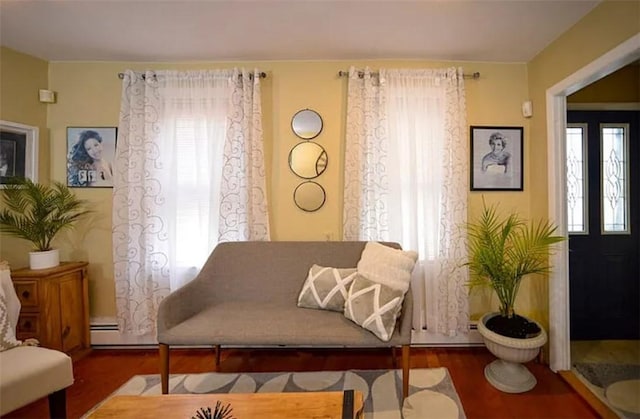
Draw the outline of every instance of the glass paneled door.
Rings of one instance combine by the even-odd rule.
[[[570,303],[571,339],[587,340],[598,339],[640,339],[640,177],[640,146],[639,135],[640,113],[636,111],[569,111],[567,119],[567,198],[569,241]]]

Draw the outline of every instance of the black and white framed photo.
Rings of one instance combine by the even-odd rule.
[[[117,127],[67,127],[67,186],[72,187],[113,187],[113,163],[115,155]]]
[[[470,126],[471,148],[471,191],[478,191],[483,190],[488,191],[523,191],[523,127],[475,126]]]
[[[7,121],[0,121],[0,188],[9,183],[12,177],[21,177],[30,179],[37,183],[38,141],[39,128],[35,127]]]

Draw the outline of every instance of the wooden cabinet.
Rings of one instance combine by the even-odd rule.
[[[62,262],[58,267],[40,270],[21,269],[11,272],[13,283],[21,303],[21,310],[17,328],[17,338],[21,340],[29,338],[35,338],[39,340],[41,346],[58,350],[74,355],[87,351],[90,347],[87,262]]]

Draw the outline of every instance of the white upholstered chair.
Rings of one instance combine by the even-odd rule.
[[[0,262],[0,415],[4,415],[48,395],[50,414],[52,418],[66,418],[66,388],[73,383],[72,359],[64,353],[59,351],[35,346],[26,346],[15,339],[15,334],[18,317],[20,310],[20,302],[16,294],[11,281],[10,272],[6,263]]]

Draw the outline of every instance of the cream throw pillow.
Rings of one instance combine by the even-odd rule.
[[[417,251],[404,251],[399,249],[395,249],[377,242],[367,242],[357,266],[358,273],[371,281],[385,285],[393,289],[406,293],[409,288],[412,272],[418,257]]]
[[[299,295],[297,307],[323,309],[342,312],[344,309],[344,305],[348,292],[349,287],[356,275],[356,268],[339,268],[325,267],[314,264],[310,269],[307,278]]]
[[[383,341],[389,341],[393,334],[397,319],[401,311],[405,293],[400,290],[396,290],[379,283],[374,282],[358,274],[351,285],[345,305],[344,310],[344,316],[362,327],[370,331]]]

